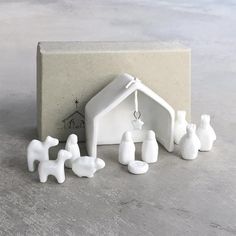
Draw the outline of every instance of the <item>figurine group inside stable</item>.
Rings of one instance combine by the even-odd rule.
[[[73,134],[69,135],[64,150],[59,151],[56,160],[50,160],[49,155],[49,148],[59,145],[59,140],[48,136],[45,141],[32,140],[28,146],[27,153],[28,168],[31,172],[35,170],[36,161],[40,162],[38,168],[40,182],[46,182],[49,175],[54,175],[59,184],[65,181],[65,166],[72,169],[75,174],[80,177],[93,177],[96,171],[105,167],[105,162],[101,159],[97,157],[97,144],[110,144],[120,142],[118,160],[120,164],[128,166],[128,171],[133,174],[143,174],[147,172],[150,164],[158,162],[158,141],[169,152],[174,151],[174,144],[179,145],[180,155],[184,160],[192,160],[196,159],[198,155],[198,151],[210,151],[216,138],[216,135],[210,123],[210,116],[205,114],[201,116],[200,123],[197,128],[195,124],[188,124],[185,111],[175,111],[166,101],[146,86],[138,79],[128,74],[123,74],[118,76],[87,103],[85,109],[85,119],[86,141],[88,156],[81,156],[77,135]],[[135,142],[142,142],[141,161],[135,159]],[[119,127],[113,127],[113,120],[122,117],[121,122]]]

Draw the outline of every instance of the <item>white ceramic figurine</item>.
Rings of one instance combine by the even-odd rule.
[[[79,158],[78,158],[72,162],[72,170],[77,176],[82,177],[88,177],[90,178],[94,176],[94,174],[96,171],[105,167],[105,163],[102,159],[88,156],[83,156]]]
[[[210,151],[212,148],[213,144],[216,139],[216,135],[214,130],[210,124],[210,116],[205,114],[201,116],[201,122],[198,128],[197,129],[196,133],[201,143],[201,146],[200,151]]]
[[[35,169],[35,161],[49,160],[49,148],[52,147],[57,146],[59,142],[59,140],[55,138],[48,136],[47,137],[44,142],[38,141],[40,140],[35,140],[35,139],[31,141],[27,148],[27,159],[28,167],[29,171],[33,172]]]
[[[133,160],[135,161],[130,161],[128,165],[128,171],[133,174],[137,175],[144,174],[148,171],[149,167],[149,165],[145,162],[141,161],[137,161]]]
[[[186,120],[186,111],[177,111],[176,113],[176,117],[174,131],[174,141],[176,144],[180,144],[179,143],[181,139],[186,133],[186,128],[188,124]]]
[[[158,143],[157,143],[154,131],[150,130],[147,133],[146,139],[144,141],[142,145],[142,160],[147,163],[153,163],[157,161],[158,159]]]
[[[180,142],[180,150],[182,158],[188,160],[192,160],[196,158],[197,158],[198,152],[201,146],[200,141],[196,134],[196,125],[194,124],[189,124],[187,127],[187,132],[182,138]]]
[[[129,161],[131,161],[135,160],[135,146],[133,141],[132,138],[131,132],[127,131],[123,134],[121,142],[119,146],[119,155],[118,159],[120,163],[124,165],[128,165]]]
[[[68,168],[72,168],[72,161],[79,157],[80,157],[80,149],[78,143],[78,139],[77,135],[73,134],[70,134],[68,138],[66,143],[65,150],[69,151],[72,155],[72,158],[68,160],[65,162],[65,166]]]
[[[65,175],[64,162],[72,157],[72,154],[69,152],[65,150],[61,150],[58,152],[57,159],[55,160],[45,160],[40,162],[39,165],[38,170],[40,181],[40,182],[44,183],[46,182],[49,175],[52,175],[57,179],[58,183],[63,183],[65,180]]]

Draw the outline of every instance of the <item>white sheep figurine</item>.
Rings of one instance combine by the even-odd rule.
[[[47,137],[44,142],[38,141],[40,140],[35,140],[35,139],[31,141],[27,148],[27,156],[28,168],[30,172],[33,172],[35,169],[35,161],[38,161],[49,160],[49,148],[53,147],[58,145],[59,141],[58,139],[48,136]]]
[[[71,158],[72,156],[73,155],[69,152],[65,150],[61,150],[58,152],[57,159],[55,160],[44,160],[40,162],[38,168],[39,178],[41,183],[45,183],[46,182],[49,175],[52,175],[57,179],[58,183],[63,183],[65,180],[65,172],[64,165],[65,161]]]

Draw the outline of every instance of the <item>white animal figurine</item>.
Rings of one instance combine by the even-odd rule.
[[[46,182],[49,175],[52,175],[57,179],[58,183],[63,183],[65,180],[65,174],[64,165],[65,161],[71,158],[72,156],[73,155],[69,152],[65,150],[61,150],[58,152],[57,159],[55,160],[44,160],[40,162],[38,168],[39,178],[41,183],[45,183]]]
[[[180,150],[182,158],[188,160],[192,160],[196,158],[197,158],[198,152],[201,146],[200,141],[196,134],[196,125],[194,124],[189,124],[187,127],[187,132],[182,138],[180,142]]]
[[[147,163],[153,163],[157,162],[158,158],[158,143],[157,143],[154,131],[150,130],[147,133],[146,139],[144,141],[142,145],[142,160]]]
[[[210,151],[212,148],[213,144],[216,139],[216,135],[214,130],[210,124],[210,116],[205,114],[201,116],[201,122],[198,128],[197,129],[196,133],[201,143],[201,146],[200,151]]]
[[[69,151],[70,153],[71,151],[72,156],[73,157],[65,162],[65,166],[68,168],[72,168],[72,161],[79,157],[80,157],[80,149],[78,143],[77,145],[78,139],[77,135],[73,134],[70,134],[68,138],[66,143],[65,150]]]
[[[94,176],[94,174],[96,171],[105,167],[105,163],[102,159],[88,156],[82,156],[82,157],[75,159],[72,163],[72,170],[77,176],[82,177],[86,177],[90,178]]]
[[[188,124],[186,120],[186,111],[177,111],[176,116],[174,131],[174,141],[176,144],[180,144],[179,143],[181,139],[186,133],[186,128]]]
[[[31,141],[27,148],[27,159],[28,167],[29,171],[33,172],[35,169],[35,161],[38,161],[49,160],[49,148],[53,147],[58,145],[59,141],[58,139],[48,136],[47,137],[44,142],[38,141],[40,140],[35,140],[35,139]]]
[[[124,165],[128,165],[129,161],[131,161],[135,160],[135,146],[133,140],[132,141],[132,136],[130,131],[127,131],[123,134],[121,142],[119,146],[119,155],[118,159],[120,163]]]

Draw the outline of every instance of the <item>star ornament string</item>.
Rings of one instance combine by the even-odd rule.
[[[138,96],[138,92],[137,89],[134,93],[134,110],[133,115],[135,119],[133,121],[132,119],[132,124],[134,128],[134,129],[139,130],[141,130],[144,124],[144,123],[141,119],[141,112],[139,111]],[[137,82],[137,78],[135,78],[127,84],[126,88],[128,88],[133,84]]]
[[[141,119],[141,112],[139,111],[138,104],[138,91],[136,90],[134,94],[134,98],[135,96],[134,100],[135,110],[133,114],[133,115],[135,119],[133,121],[132,119],[132,124],[134,128],[134,129],[141,130],[143,125],[144,125],[144,123]]]

